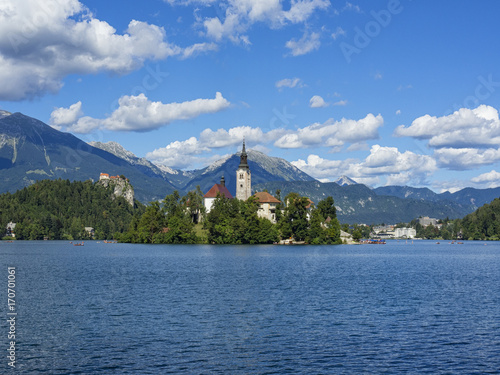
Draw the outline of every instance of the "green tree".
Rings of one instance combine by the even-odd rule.
[[[160,207],[159,202],[152,202],[149,206],[146,207],[146,211],[141,217],[138,224],[137,230],[138,242],[145,243],[153,243],[156,234],[160,233],[163,229],[165,224],[165,220],[164,215]]]
[[[309,235],[309,225],[307,217],[308,211],[307,207],[309,206],[310,202],[306,197],[301,197],[296,193],[290,193],[285,197],[286,205],[285,211],[280,224],[282,235],[285,238],[292,237],[297,241],[304,241]]]

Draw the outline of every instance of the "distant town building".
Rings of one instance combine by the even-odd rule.
[[[424,216],[426,217],[421,217],[417,220],[419,220],[419,224],[423,226],[424,227],[426,227],[430,225],[436,226],[438,221],[438,219],[427,217],[429,216]]]
[[[225,198],[230,199],[234,198],[225,185],[225,180],[223,175],[221,178],[220,184],[214,184],[212,188],[204,195],[204,204],[207,215],[209,213],[216,198],[218,194],[219,194]]]
[[[265,218],[269,220],[273,223],[276,223],[276,215],[277,205],[282,202],[267,192],[259,192],[254,194],[254,197],[256,197],[259,203],[259,208],[257,212],[258,216],[262,218]]]
[[[236,198],[240,200],[247,200],[251,195],[251,174],[247,159],[247,155],[245,146],[245,142],[243,139],[243,144],[242,151],[240,157],[240,164],[236,172]]]
[[[416,237],[416,229],[412,228],[396,228],[394,232],[395,237],[398,238],[408,238],[408,239],[412,238],[412,239]]]
[[[381,226],[376,226],[373,228],[373,232],[376,234],[383,232],[387,233],[388,232],[394,232],[394,225],[379,225]]]

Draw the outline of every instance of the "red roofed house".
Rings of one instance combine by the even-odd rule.
[[[277,205],[282,202],[267,192],[258,192],[254,194],[258,201],[260,206],[257,212],[258,216],[262,218],[265,218],[272,222],[273,224],[276,223],[276,215]]]
[[[207,215],[210,211],[214,201],[217,196],[218,193],[224,197],[228,199],[232,199],[233,197],[225,185],[225,180],[223,175],[221,178],[220,184],[215,184],[204,196],[204,204],[206,211]]]

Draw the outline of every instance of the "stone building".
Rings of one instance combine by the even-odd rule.
[[[240,158],[240,163],[238,168],[236,172],[236,198],[240,200],[247,200],[251,195],[251,174],[247,159],[247,155],[245,145],[245,141],[243,141],[243,146]]]
[[[254,197],[256,197],[259,203],[259,208],[257,212],[258,216],[270,220],[273,224],[276,223],[276,215],[277,205],[281,203],[279,200],[267,192],[259,192],[254,194]]]

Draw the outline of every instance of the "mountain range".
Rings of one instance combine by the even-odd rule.
[[[0,112],[0,193],[16,191],[41,179],[61,179],[78,180],[97,179],[101,172],[117,175],[125,175],[134,187],[136,198],[144,203],[161,199],[175,190],[182,194],[194,189],[199,185],[203,192],[207,191],[224,176],[229,192],[236,194],[235,173],[239,163],[239,152],[228,156],[202,169],[183,171],[154,163],[144,158],[139,158],[116,142],[92,142],[88,144],[73,135],[59,131],[38,120],[19,113]],[[315,203],[330,195],[334,198],[340,221],[352,223],[386,223],[407,222],[420,216],[459,218],[500,196],[500,189],[479,189],[467,188],[454,193],[449,192],[438,194],[429,189],[404,186],[388,186],[372,189],[344,176],[331,183],[321,183],[283,159],[269,156],[254,150],[248,150],[248,160],[252,175],[252,186],[254,191],[267,190],[272,193],[281,190],[281,197],[292,191],[311,198]]]

